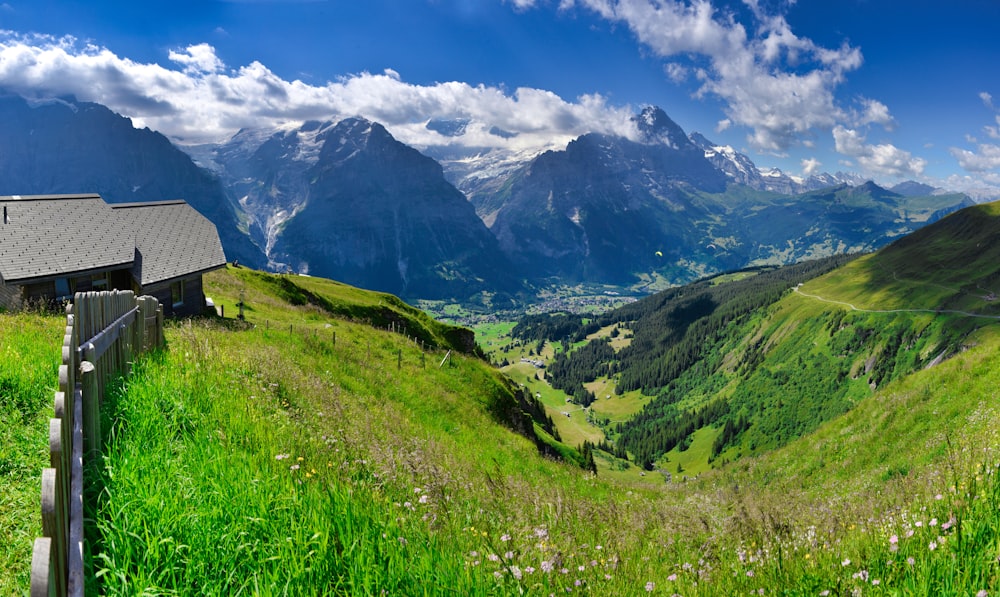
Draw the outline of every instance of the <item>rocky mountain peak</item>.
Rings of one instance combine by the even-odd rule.
[[[662,143],[674,149],[681,149],[691,144],[686,134],[661,108],[654,106],[647,106],[631,120],[636,124],[643,142],[650,143]]]

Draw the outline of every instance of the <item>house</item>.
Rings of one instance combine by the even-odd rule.
[[[72,298],[74,292],[111,289],[130,290],[158,298],[166,315],[187,315],[203,312],[205,301],[202,288],[202,274],[225,266],[226,260],[215,225],[182,200],[141,203],[108,204],[97,194],[80,195],[0,196],[0,306],[13,309],[32,301],[58,301]]]

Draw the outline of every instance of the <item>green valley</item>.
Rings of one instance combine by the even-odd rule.
[[[478,343],[495,361],[508,360],[503,376],[483,358],[467,330],[439,323],[394,298],[317,278],[273,275],[235,267],[206,276],[206,291],[228,315],[173,322],[167,328],[167,348],[144,358],[107,403],[105,461],[91,473],[87,571],[91,590],[99,594],[476,595],[702,595],[993,594],[1000,586],[1000,422],[997,307],[999,205],[966,208],[874,254],[745,271],[673,289],[599,315],[525,318],[518,329],[496,323]],[[25,592],[31,538],[37,534],[36,474],[44,464],[45,433],[61,324],[55,315],[0,314],[0,351],[15,367],[3,371],[4,409],[3,530],[0,593]],[[243,301],[246,323],[232,318]]]

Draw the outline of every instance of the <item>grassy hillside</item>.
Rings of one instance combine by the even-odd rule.
[[[996,299],[1000,274],[997,224],[1000,208],[994,204],[965,209],[880,251],[844,264],[844,259],[813,262],[775,270],[746,271],[742,276],[717,277],[655,295],[585,323],[562,315],[529,318],[513,329],[531,339],[580,338],[599,326],[614,324],[635,334],[629,346],[614,350],[608,338],[599,338],[556,358],[549,369],[552,383],[586,406],[594,399],[584,390],[592,384],[613,385],[619,391],[640,390],[654,399],[628,421],[604,427],[605,434],[615,441],[616,452],[628,451],[637,464],[676,473],[695,474],[726,461],[782,446],[849,410],[884,385],[958,354],[968,346],[971,334],[984,325],[996,325],[1000,311]]]
[[[313,300],[301,301],[279,281],[244,270],[227,270],[208,277],[206,290],[231,316],[242,291],[251,328],[228,319],[173,323],[167,331],[168,347],[139,363],[136,375],[109,400],[105,469],[92,472],[99,498],[88,537],[90,584],[104,594],[547,595],[566,592],[599,595],[872,594],[909,595],[993,593],[1000,588],[996,555],[1000,552],[1000,452],[997,354],[1000,336],[991,324],[965,334],[962,351],[929,369],[887,379],[840,414],[782,448],[732,461],[682,482],[654,472],[612,480],[545,456],[495,405],[514,405],[513,387],[480,359],[459,353],[440,367],[448,342],[426,351],[404,335],[370,327],[364,310],[345,319]],[[787,294],[779,307],[753,315],[747,325],[776,342],[793,336],[795,311],[850,315],[846,309],[802,294]],[[323,281],[293,277],[285,279],[334,305],[338,301]],[[22,320],[4,314],[4,341],[20,347]],[[705,449],[720,430],[709,426],[695,433],[687,453]],[[0,580],[0,594],[23,592],[25,573]],[[363,293],[349,302],[378,311],[381,298]],[[4,520],[29,527],[36,508]],[[60,334],[60,321],[42,317],[39,330]],[[829,345],[837,335],[819,325],[814,331]],[[799,289],[818,294],[822,278]]]
[[[48,421],[53,415],[53,397],[58,381],[57,373],[61,355],[60,349],[65,318],[34,313],[8,314],[0,312],[0,436],[0,594],[13,595],[28,587],[33,540],[41,534],[40,481],[42,469],[48,465]]]

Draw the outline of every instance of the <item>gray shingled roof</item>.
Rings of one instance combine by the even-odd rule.
[[[143,286],[198,272],[206,271],[225,266],[226,260],[215,225],[183,200],[142,203],[111,204],[112,211],[131,222],[131,229],[135,230],[136,260],[131,273]]]
[[[35,278],[56,277],[71,272],[81,272],[119,267],[132,263],[135,251],[135,234],[133,224],[113,211],[98,195],[19,196],[0,196],[0,281],[6,283]],[[2,216],[5,208],[6,219]]]

